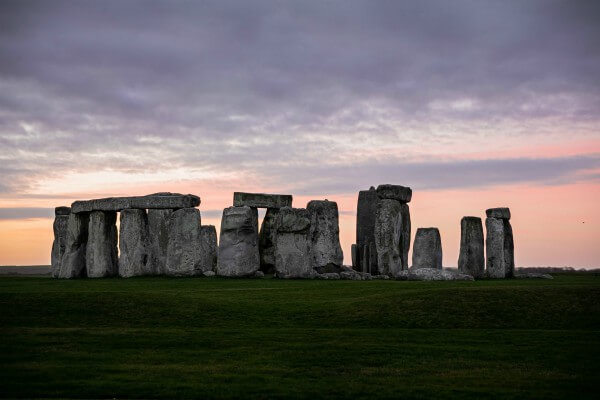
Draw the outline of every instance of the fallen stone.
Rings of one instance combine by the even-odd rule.
[[[259,235],[260,268],[265,273],[274,273],[275,269],[275,239],[277,231],[276,228],[277,219],[279,214],[279,209],[273,208],[268,208],[263,219]]]
[[[383,184],[378,186],[376,190],[378,196],[382,199],[390,199],[399,201],[402,203],[407,203],[411,201],[412,195],[412,189],[409,187],[400,186],[400,185]]]
[[[311,242],[310,247],[312,267],[317,273],[338,272],[343,263],[343,254],[339,238],[339,216],[337,203],[326,200],[313,200],[308,203],[307,208],[311,218],[310,227],[310,236]]]
[[[402,262],[402,205],[398,200],[385,199],[380,200],[376,215],[375,229],[374,233],[377,257],[377,272],[371,268],[371,274],[378,274],[395,275],[400,271],[404,269]]]
[[[161,275],[166,273],[166,268],[167,252],[169,237],[169,220],[174,210],[172,209],[150,209],[147,211],[149,238],[149,245],[148,249],[149,253],[148,270],[151,274]]]
[[[61,260],[65,251],[66,245],[67,227],[69,218],[68,214],[64,214],[56,213],[53,225],[54,240],[52,245],[51,258],[51,274],[53,278],[58,278],[60,272]]]
[[[360,191],[358,196],[356,229],[357,261],[357,265],[353,265],[353,268],[358,271],[377,273],[377,253],[374,236],[376,213],[380,200],[374,187],[372,187],[368,190]],[[364,265],[363,258],[365,246],[369,246],[373,244],[369,251],[369,265]]]
[[[339,273],[339,275],[341,280],[352,280],[359,281],[363,280],[363,278],[361,274],[355,271],[354,272],[344,271],[343,271]]]
[[[460,250],[458,262],[458,270],[463,273],[471,275],[477,279],[485,277],[484,237],[481,218],[477,217],[463,217],[461,221],[461,235]]]
[[[316,279],[327,280],[339,280],[340,278],[340,274],[338,273],[322,273],[324,274],[319,274],[315,277]]]
[[[233,203],[235,208],[245,206],[256,208],[274,208],[291,207],[292,203],[292,195],[254,193],[234,192]]]
[[[259,270],[260,271],[256,271],[254,275],[255,278],[262,278],[266,275],[261,271]]]
[[[220,241],[219,246],[217,266],[217,275],[230,277],[251,277],[259,270],[260,264],[258,241],[258,217],[256,208],[246,206],[234,207],[224,208],[222,217]]]
[[[55,207],[55,216],[60,216],[58,215],[64,216],[68,216],[71,212],[71,207],[65,206],[58,206],[60,207]]]
[[[315,278],[317,274],[312,267],[310,252],[310,236],[311,216],[308,210],[288,207],[285,207],[280,210],[277,226],[277,230],[275,252],[275,258],[276,276],[283,278]]]
[[[166,264],[166,275],[171,276],[196,276],[201,275],[206,271],[212,270],[212,266],[204,256],[205,250],[202,242],[201,227],[201,218],[199,210],[195,208],[183,208],[173,212],[170,217],[169,224],[168,242]]]
[[[455,271],[433,268],[420,268],[416,269],[412,268],[407,271],[401,271],[396,277],[397,280],[424,281],[450,281],[459,280],[470,281],[474,280],[472,276]]]
[[[201,225],[201,232],[202,256],[203,259],[202,264],[202,271],[216,271],[218,256],[217,258],[218,250],[216,228],[212,225]]]
[[[495,208],[487,209],[486,212],[486,216],[489,218],[494,218],[510,220],[511,216],[510,209],[505,207],[501,207],[503,208]]]
[[[412,269],[427,268],[442,269],[442,254],[441,237],[437,228],[418,228],[415,237],[412,261]]]
[[[390,276],[386,275],[372,275],[371,278],[373,280],[389,280],[390,278]]]
[[[513,277],[514,272],[514,248],[512,230],[509,220],[489,217],[486,220],[486,273],[489,278],[495,278],[500,279]]]
[[[529,272],[531,273],[516,273],[513,277],[520,279],[554,279],[552,275],[543,273],[535,273]]]
[[[213,271],[204,271],[203,274],[206,277],[213,277],[217,274]]]
[[[129,197],[120,197],[96,199],[83,201],[75,201],[72,205],[71,212],[76,213],[96,211],[119,211],[127,209],[174,209],[196,207],[200,205],[200,197],[189,194],[185,195],[174,193],[157,193],[152,195]]]
[[[58,276],[60,278],[68,279],[85,277],[86,273],[86,251],[88,234],[89,218],[89,213],[83,213],[79,214],[70,214],[68,218],[67,229],[64,253],[61,260],[60,270]]]
[[[146,211],[142,209],[123,209],[120,214],[119,248],[120,252],[119,261],[119,276],[124,277],[131,277],[151,274],[151,272],[148,268],[148,223]]]
[[[86,259],[87,277],[94,278],[110,277],[118,274],[118,254],[117,250],[118,240],[116,224],[117,217],[116,212],[92,211],[89,216],[88,239],[86,250]]]

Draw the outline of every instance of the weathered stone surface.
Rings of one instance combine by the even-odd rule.
[[[374,236],[376,213],[380,200],[374,187],[372,187],[368,190],[359,192],[357,206],[356,239],[357,250],[358,258],[357,257],[358,264],[353,266],[354,270],[375,273],[377,270],[377,253]],[[368,245],[373,244],[369,251],[369,255],[370,265],[365,265],[362,259],[365,251],[365,246],[370,246]]]
[[[87,277],[92,278],[98,278],[114,276],[118,274],[118,256],[117,247],[118,241],[116,223],[117,216],[115,212],[92,211],[89,216],[88,239],[86,250],[86,261]]]
[[[148,266],[149,273],[156,275],[166,274],[166,267],[167,253],[169,238],[169,224],[170,218],[174,210],[172,209],[149,209],[147,212],[149,237],[148,250],[149,253]]]
[[[241,207],[230,207],[224,209],[222,218],[217,267],[217,275],[231,277],[248,277],[253,276],[260,266],[260,261],[258,243],[258,217],[256,208],[252,208],[247,206]]]
[[[313,200],[308,203],[307,208],[311,218],[310,231],[310,236],[311,242],[310,247],[312,267],[317,273],[338,272],[343,263],[343,254],[339,238],[339,216],[337,204],[338,203],[326,200]]]
[[[441,237],[437,228],[418,228],[415,237],[412,261],[412,269],[427,268],[442,269],[442,254]]]
[[[373,280],[388,280],[390,279],[389,275],[372,275],[371,278]]]
[[[494,218],[510,220],[511,216],[510,209],[505,207],[501,207],[503,208],[495,208],[487,209],[486,212],[486,216],[489,218]]]
[[[53,242],[51,254],[51,273],[52,277],[56,278],[59,276],[62,257],[65,252],[66,245],[67,229],[69,214],[65,215],[57,213],[53,224],[54,241]]]
[[[165,274],[169,276],[189,276],[202,275],[204,271],[212,270],[212,266],[207,258],[205,258],[205,249],[202,242],[201,223],[201,218],[199,210],[195,208],[183,208],[173,212],[170,217],[168,225],[169,225],[167,252]]]
[[[338,273],[322,273],[324,274],[319,274],[315,277],[316,279],[327,280],[339,280],[340,278],[340,274]]]
[[[357,269],[359,264],[358,257],[359,259],[358,248],[357,244],[352,244],[351,247],[351,253],[352,265],[353,269]]]
[[[485,274],[484,239],[482,223],[481,218],[477,217],[463,217],[461,221],[461,235],[460,250],[458,262],[458,270],[462,273],[471,275],[475,278],[483,278]]]
[[[68,218],[65,248],[61,261],[60,269],[58,277],[67,279],[85,277],[86,273],[86,250],[88,234],[89,216],[88,212],[79,214],[70,214]]]
[[[213,271],[207,271],[203,272],[203,274],[205,277],[212,277],[216,275],[217,274]]]
[[[407,203],[411,201],[412,195],[412,189],[409,187],[399,186],[401,185],[382,184],[377,187],[376,191],[379,198],[384,199],[390,199],[399,201],[402,203]]]
[[[277,219],[279,214],[279,209],[273,208],[268,208],[263,219],[259,236],[259,247],[261,271],[265,273],[274,273],[275,269],[275,239],[277,231],[276,228]]]
[[[373,247],[373,242],[372,242],[367,245],[364,245],[362,249],[361,260],[361,270],[358,272],[370,273],[371,271],[371,267],[377,265],[377,262],[372,263],[371,260],[371,250]],[[377,252],[374,253],[377,254]]]
[[[403,203],[401,206],[402,226],[401,250],[402,262],[402,269],[404,270],[409,268],[408,253],[409,253],[411,238],[411,223],[410,212],[408,204]]]
[[[202,265],[202,271],[215,271],[217,266],[217,259],[218,249],[217,240],[216,229],[214,225],[202,225],[201,228],[202,257],[203,258]]]
[[[374,234],[377,256],[377,272],[371,267],[371,274],[378,274],[395,275],[400,271],[404,269],[402,263],[402,205],[398,200],[382,199],[379,203],[376,215],[375,228]]]
[[[262,278],[266,275],[261,271],[259,270],[260,271],[256,271],[254,275],[255,278]]]
[[[489,278],[508,278],[513,276],[514,272],[514,249],[512,228],[508,219],[503,219],[488,217],[486,220],[486,229],[487,233],[486,240],[486,273]]]
[[[72,205],[71,212],[76,213],[95,211],[119,211],[127,209],[175,209],[193,207],[197,207],[200,203],[200,197],[189,194],[185,195],[174,193],[168,193],[159,193],[143,196],[106,198],[81,201],[75,201]]]
[[[418,268],[416,269],[412,268],[407,271],[400,271],[402,272],[395,277],[399,280],[424,281],[444,281],[461,280],[472,281],[473,279],[472,275],[463,274],[457,271],[446,270],[434,268]]]
[[[310,216],[309,210],[303,209],[285,207],[280,210],[277,226],[277,230],[275,252],[275,258],[276,276],[280,278],[314,278],[317,274],[312,267],[310,249]]]
[[[372,278],[371,274],[369,273],[359,272],[352,269],[351,268],[343,267],[340,272],[339,275],[341,280],[354,280],[358,281],[367,280],[371,280]]]
[[[120,252],[119,261],[119,276],[124,277],[129,277],[147,275],[151,273],[148,267],[148,248],[149,244],[148,235],[148,223],[146,211],[142,209],[123,209],[120,214],[119,248]]]
[[[71,212],[71,208],[67,206],[58,206],[60,207],[55,207],[55,216],[60,216],[58,215],[64,216],[68,216]]]
[[[254,193],[234,192],[233,203],[235,207],[249,206],[255,208],[274,208],[291,207],[292,203],[292,195]]]

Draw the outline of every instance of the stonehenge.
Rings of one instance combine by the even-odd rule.
[[[284,278],[313,278],[318,273],[312,268],[313,264],[311,254],[311,240],[310,236],[311,222],[311,216],[308,209],[285,207],[280,210],[277,222],[277,229],[275,249],[275,267],[277,277]]]
[[[113,276],[118,273],[117,243],[116,212],[93,211],[89,214],[88,237],[86,249],[86,265],[87,277],[93,278],[97,278]]]
[[[458,263],[458,270],[462,273],[468,274],[476,278],[483,278],[485,274],[484,239],[482,221],[479,217],[467,216],[462,218],[461,223],[461,234],[460,249]]]
[[[222,217],[220,239],[216,275],[232,277],[247,277],[252,276],[260,269],[260,261],[258,241],[258,218],[257,209],[247,206],[234,206],[224,209]]]
[[[79,213],[95,211],[121,211],[127,209],[173,209],[195,207],[199,206],[200,202],[200,197],[189,194],[185,195],[163,192],[145,196],[127,197],[106,198],[83,201],[76,201],[71,205],[71,213]]]
[[[310,216],[310,234],[311,246],[310,248],[312,267],[317,273],[327,273],[338,272],[343,264],[343,254],[339,239],[339,215],[337,203],[326,200],[312,200],[307,205],[307,209]]]
[[[55,219],[53,225],[54,240],[52,245],[51,256],[51,271],[52,277],[56,278],[59,276],[62,256],[65,252],[66,245],[67,227],[70,211],[70,207],[55,207]]]
[[[438,228],[432,227],[430,228],[418,228],[415,236],[412,259],[412,269],[428,268],[442,270],[442,254],[441,237]]]
[[[493,208],[486,210],[486,229],[487,233],[486,238],[486,273],[488,278],[510,278],[514,276],[514,247],[512,227],[509,221],[511,216],[509,208]]]
[[[172,276],[187,276],[202,275],[205,271],[212,270],[212,264],[209,264],[203,255],[203,251],[201,221],[200,211],[195,208],[182,208],[175,211],[170,215],[168,225],[169,225],[165,272],[165,275]]]
[[[122,277],[129,277],[145,275],[149,275],[149,268],[148,264],[149,256],[149,242],[148,223],[146,211],[142,209],[123,209],[120,214],[120,220],[119,261],[118,274]]]

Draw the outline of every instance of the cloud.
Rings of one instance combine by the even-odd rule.
[[[0,208],[0,220],[11,220],[28,219],[41,218],[45,219],[54,217],[54,208]]]

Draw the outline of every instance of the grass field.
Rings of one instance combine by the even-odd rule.
[[[60,281],[42,277],[0,277],[0,395],[4,397],[45,398],[243,398],[517,398],[597,398],[600,386],[600,277],[587,275],[561,275],[550,281],[519,280],[464,282],[332,281],[230,280],[215,278],[180,279],[148,278]]]

